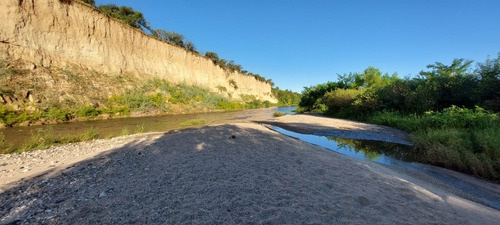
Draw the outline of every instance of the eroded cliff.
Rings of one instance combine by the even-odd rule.
[[[20,60],[29,62],[28,69],[41,68],[57,68],[61,69],[78,67],[86,69],[111,76],[133,75],[137,80],[146,80],[156,78],[163,79],[176,84],[180,83],[204,87],[215,92],[220,92],[235,99],[241,99],[241,96],[252,95],[261,101],[278,102],[271,94],[271,86],[267,83],[258,81],[253,77],[234,72],[229,72],[216,65],[211,61],[201,56],[153,38],[140,31],[109,17],[86,5],[77,2],[63,3],[59,0],[1,0],[0,7],[0,58],[6,59],[10,61]],[[102,94],[112,95],[112,91],[107,91]]]

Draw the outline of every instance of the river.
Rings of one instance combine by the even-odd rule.
[[[145,132],[162,132],[189,127],[182,124],[191,121],[202,121],[204,122],[196,126],[220,124],[226,123],[245,122],[256,120],[265,120],[273,117],[273,113],[277,111],[289,114],[294,114],[292,111],[298,107],[272,107],[274,108],[255,109],[238,111],[202,113],[178,115],[168,115],[148,117],[134,117],[78,122],[69,122],[57,124],[52,124],[39,126],[19,127],[13,127],[2,129],[0,131],[5,137],[6,142],[12,144],[14,148],[19,146],[26,142],[34,132],[41,129],[45,130],[51,130],[55,136],[79,135],[91,128],[97,129],[100,138],[113,137],[118,136],[126,132],[130,134],[135,133],[138,131]]]
[[[15,147],[19,146],[31,137],[32,133],[40,129],[47,130],[52,130],[53,134],[57,136],[78,135],[91,128],[97,129],[101,138],[119,136],[125,131],[129,133],[135,133],[139,130],[143,132],[162,132],[189,127],[255,121],[261,121],[273,118],[273,113],[277,111],[288,114],[294,114],[295,107],[274,107],[270,108],[225,112],[202,113],[179,115],[169,115],[149,117],[124,118],[79,122],[72,122],[39,126],[6,128],[0,131],[5,135],[6,141]],[[274,126],[270,128],[281,133],[337,152],[351,157],[368,160],[411,171],[417,171],[439,180],[468,194],[473,196],[484,204],[496,209],[500,209],[500,197],[494,192],[438,171],[430,166],[416,163],[412,163],[415,151],[412,147],[392,143],[319,136],[306,134],[300,134]],[[182,124],[190,121],[202,121],[204,122],[193,126],[184,126]]]

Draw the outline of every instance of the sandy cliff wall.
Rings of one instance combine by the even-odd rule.
[[[269,84],[257,81],[253,77],[237,73],[230,73],[215,65],[210,60],[177,47],[150,37],[142,32],[109,17],[86,5],[76,2],[70,4],[62,3],[58,0],[1,0],[0,5],[0,57],[11,59],[23,59],[45,67],[53,66],[60,67],[75,64],[94,70],[112,75],[118,75],[122,73],[131,73],[142,79],[147,79],[155,77],[162,78],[175,83],[184,83],[206,87],[216,92],[218,86],[224,86],[233,97],[237,97],[242,94],[255,95],[258,99],[278,102],[275,98],[271,96],[271,88]],[[232,79],[236,82],[238,89],[233,88],[228,82]]]

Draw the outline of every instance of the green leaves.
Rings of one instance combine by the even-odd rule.
[[[108,4],[106,5],[101,5],[97,7],[100,11],[106,14],[111,17],[115,18],[133,27],[140,29],[144,31],[144,29],[151,31],[151,28],[149,24],[145,19],[142,13],[134,10],[131,7],[123,6],[120,7],[114,4]]]

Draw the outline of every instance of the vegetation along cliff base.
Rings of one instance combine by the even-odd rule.
[[[78,66],[69,66],[65,68],[49,67],[44,67],[25,61],[14,61],[0,60],[0,80],[3,85],[0,88],[0,126],[34,125],[78,120],[103,119],[127,116],[140,116],[170,114],[177,114],[251,108],[269,107],[275,105],[267,101],[262,101],[251,95],[232,96],[232,94],[221,88],[218,92],[214,92],[205,87],[182,84],[174,84],[164,79],[154,78],[139,79],[133,74],[109,74],[101,73]]]

